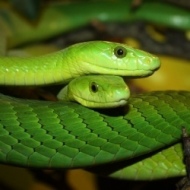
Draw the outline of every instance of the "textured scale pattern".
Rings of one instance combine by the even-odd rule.
[[[59,82],[63,80],[65,76],[61,70],[63,70],[63,67],[61,63],[62,57],[66,54],[66,50],[63,50],[58,52],[49,54],[44,56],[32,57],[1,57],[0,60],[1,64],[0,73],[0,84],[3,85],[37,85],[41,84],[42,85],[55,83]],[[52,70],[55,72],[48,72],[46,71],[51,71]],[[32,67],[31,65],[32,62]]]
[[[124,108],[123,113],[121,108],[117,109],[118,113],[114,116],[103,113],[86,108],[75,103],[51,102],[16,99],[1,95],[0,102],[0,162],[5,163],[28,167],[55,168],[63,168],[82,167],[95,165],[117,161],[125,159],[129,159],[170,145],[178,141],[181,137],[181,127],[186,126],[188,131],[190,120],[190,92],[175,92],[169,91],[167,92],[155,92],[133,96],[129,99],[129,105]]]
[[[134,162],[134,164],[130,165],[111,174],[112,177],[120,178],[121,179],[136,180],[140,179],[142,180],[161,179],[171,177],[175,177],[184,176],[186,175],[186,171],[185,166],[183,162],[183,158],[182,145],[179,143],[175,145],[156,153],[152,156],[144,159],[137,162]]]

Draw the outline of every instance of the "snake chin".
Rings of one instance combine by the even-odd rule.
[[[135,76],[131,76],[135,78],[143,77],[147,77],[152,75],[152,73],[153,75],[155,71],[159,69],[155,69],[153,70],[142,70],[144,71],[140,70],[139,71],[139,75],[137,72],[138,76],[138,77],[134,75]]]
[[[123,99],[118,102],[118,107],[119,107],[123,106],[127,104],[127,100]]]
[[[149,70],[151,71],[145,71],[143,75],[142,76],[142,77],[146,77],[151,76],[154,72],[154,70]]]
[[[105,109],[109,108],[107,109],[113,108],[122,107],[126,105],[128,101],[125,99],[121,99],[121,100],[113,102],[109,102],[105,103],[102,105],[102,103],[95,102],[97,103],[93,102],[93,107],[90,108],[100,108],[101,110],[101,108]]]

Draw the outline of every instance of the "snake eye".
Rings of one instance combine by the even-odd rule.
[[[96,93],[98,90],[98,84],[97,84],[94,82],[92,82],[90,86],[90,90],[94,93]]]
[[[114,49],[114,53],[116,57],[121,58],[125,57],[127,53],[127,51],[124,47],[120,46],[118,46]]]

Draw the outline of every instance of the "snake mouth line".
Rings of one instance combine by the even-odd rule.
[[[115,101],[105,102],[101,103],[103,102],[97,102],[88,100],[80,97],[76,95],[73,95],[74,99],[80,104],[87,107],[92,108],[109,108],[120,107],[126,105],[128,101],[127,102],[128,98],[123,98]],[[100,106],[102,105],[107,105],[105,106]],[[88,104],[85,103],[89,102],[88,103]]]
[[[159,67],[152,68],[148,69],[138,69],[132,70],[122,69],[106,67],[97,65],[93,65],[88,63],[86,63],[86,67],[88,67],[88,68],[85,73],[85,74],[97,74],[114,75],[128,77],[141,77],[148,76],[152,75],[155,71],[159,69]],[[84,74],[83,70],[82,69],[81,75]]]
[[[112,75],[114,74],[118,76],[128,77],[132,76],[130,77],[135,77],[137,78],[143,76],[149,76],[153,74],[155,70],[137,70],[133,71],[129,70],[123,70],[125,69],[121,70],[118,70],[114,69],[112,70],[117,72],[116,73],[114,72],[107,75]]]

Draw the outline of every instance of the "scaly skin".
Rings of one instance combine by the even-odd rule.
[[[174,17],[172,17],[172,15],[176,15],[176,13],[172,7],[169,12],[167,7],[166,9],[160,8],[162,5],[158,8],[158,6],[153,4],[153,7],[150,3],[151,6],[144,5],[140,7],[141,8],[136,11],[136,16],[130,17],[135,20],[137,19],[148,20],[148,22],[150,18],[154,20],[152,21],[155,23],[159,23],[168,25],[168,21],[170,26],[179,28],[184,29],[189,29],[189,13],[187,14],[185,12],[181,12],[179,16],[178,14],[178,22],[176,23]],[[19,131],[15,132],[10,132],[10,136],[8,137],[5,133],[5,135],[3,134],[0,136],[1,144],[3,144],[2,149],[3,150],[0,154],[1,154],[1,159],[2,157],[4,161],[7,162],[7,160],[11,159],[11,154],[13,157],[14,153],[16,157],[12,158],[16,160],[13,162],[17,162],[21,163],[17,159],[18,157],[16,156],[19,156],[19,160],[20,159],[25,157],[27,161],[26,155],[28,154],[30,154],[31,149],[24,149],[24,146],[22,146],[23,141],[26,146],[28,138],[25,138],[26,142],[24,142],[24,136],[20,145],[18,140],[18,144],[15,145],[11,145],[11,149],[12,148],[15,150],[8,152],[10,153],[6,152],[10,150],[10,146],[3,143],[2,142],[12,143],[14,144],[14,138],[11,137],[12,134],[17,137],[18,136],[19,138],[19,133],[21,133],[22,133],[22,129],[23,128],[18,128],[18,130],[21,130],[20,132]],[[21,43],[26,43],[24,42],[38,40],[42,37],[37,36],[36,38],[34,35],[33,39],[29,34],[29,33],[23,30],[24,27],[16,27],[19,29],[22,28],[23,32],[25,32],[20,34],[19,32],[15,35],[17,36],[15,39],[14,35],[12,35],[10,31],[14,31],[15,32],[14,28],[15,28],[13,23],[12,27],[11,25],[9,25],[13,28],[11,29],[8,27],[10,26],[4,23],[2,21],[1,24],[3,23],[4,29],[7,29],[8,32],[7,33],[9,36],[9,47],[14,46]],[[160,11],[160,9],[162,9],[164,13],[170,14],[171,13],[171,17],[167,17],[169,16],[166,17],[170,19],[163,19],[162,15],[163,16],[165,17],[166,14],[162,14],[158,16],[154,17],[152,14],[150,15],[144,13],[147,13],[147,9],[149,6],[149,10],[152,10],[152,12],[157,13],[154,9],[155,8]],[[188,109],[183,113],[188,113],[189,107],[189,103],[186,103],[182,96],[178,97],[176,97],[175,93],[173,93],[175,94],[170,96],[174,98],[179,98],[179,102],[175,105],[180,106],[180,100],[182,104],[184,101],[185,107]],[[30,32],[36,35],[37,28],[35,26],[35,29],[31,26],[28,27],[30,31]],[[38,149],[37,147],[35,150],[40,151],[41,154],[46,154],[46,152],[43,152],[42,148],[46,149],[42,146],[44,145],[40,145]],[[59,30],[60,29],[56,29],[58,27],[55,27],[54,34],[57,33],[59,33],[64,30],[64,28]],[[44,33],[44,29],[43,32],[41,34],[46,38],[52,35],[51,34],[51,33],[47,35]],[[27,151],[22,153],[25,154],[25,156],[20,155],[16,152],[25,151],[23,150]],[[9,18],[9,22],[11,17],[6,17],[6,11],[0,14],[3,16],[4,13],[5,18]],[[38,157],[38,153],[36,153],[37,157],[46,161],[46,157]],[[165,94],[163,94],[162,93],[163,101],[165,97],[167,101],[167,99],[166,97],[169,97]],[[167,116],[167,113],[161,113],[165,111],[163,110],[162,109],[160,113],[164,115],[164,116]],[[65,27],[67,28],[66,31],[67,31],[73,28],[72,27],[68,27],[68,25]],[[139,123],[135,124],[134,131],[137,127],[138,128]],[[93,9],[87,9],[85,10],[90,10],[92,13],[92,10],[96,10],[98,9],[94,9],[94,6],[93,7]],[[102,150],[101,150],[100,154],[104,154],[102,152],[107,147],[103,147],[104,149]],[[8,132],[4,129],[0,129],[2,130],[2,132],[6,133]],[[79,162],[80,158],[80,152],[78,157],[77,155],[77,159]],[[16,121],[15,125],[11,125],[13,128],[18,124]],[[70,151],[67,152],[67,154],[70,154],[71,157],[72,152]],[[47,27],[41,27],[46,29],[46,31],[51,31],[47,29]],[[177,115],[174,114],[178,121],[178,112]],[[187,93],[184,98],[185,100],[185,97],[189,97],[188,93]],[[165,105],[165,110],[167,110],[168,106]],[[189,120],[187,119],[189,118],[185,117],[184,121]],[[150,103],[151,105],[152,98],[149,99]],[[133,120],[133,117],[136,117],[134,114],[132,118],[131,116],[131,120]],[[147,106],[146,101],[143,105]],[[110,149],[111,151],[109,152],[113,152],[115,150]],[[70,159],[75,161],[76,156],[75,158]],[[156,108],[160,102],[154,107]],[[2,119],[4,119],[4,123],[6,123],[5,118]],[[116,122],[115,118],[113,118],[114,122]],[[180,130],[178,130],[178,134],[180,134]],[[8,104],[11,108],[11,104],[9,103]],[[77,23],[73,24],[74,28],[76,27],[74,25]],[[157,96],[158,95],[154,95],[156,99]],[[6,115],[1,114],[2,117]],[[33,153],[32,157],[36,157],[34,155]],[[111,10],[113,9],[109,9],[112,11],[110,12],[115,12]],[[27,36],[29,36],[30,39],[29,40]],[[166,117],[166,121],[168,121],[167,117]],[[7,153],[5,156],[4,153],[5,152]],[[123,5],[122,3],[122,7],[125,8]],[[186,124],[190,122],[188,121],[187,121]],[[35,131],[31,129],[31,131],[32,131],[34,132]],[[57,145],[53,145],[56,146],[58,146],[59,142]],[[175,12],[175,14],[174,14],[171,12]],[[46,141],[48,145],[48,140]],[[19,146],[23,147],[21,148],[21,150]],[[118,18],[115,19],[118,21]],[[18,26],[17,23],[15,26]],[[105,6],[103,9],[105,10]],[[85,15],[89,15],[87,14],[85,13]],[[8,23],[10,24],[12,23],[10,22]],[[24,35],[25,36],[27,37],[24,38]],[[8,128],[10,127],[6,127],[6,129]],[[100,7],[102,6],[97,5]],[[5,105],[4,103],[2,106],[2,108],[4,104]],[[23,118],[25,117],[20,116]],[[175,119],[174,124],[176,121]],[[60,17],[61,19],[63,18],[61,17]],[[31,27],[32,30],[30,30]],[[158,121],[157,125],[159,123]],[[178,125],[178,123],[175,124]],[[151,134],[154,135],[154,133]],[[31,140],[32,142],[31,138],[29,141]],[[51,152],[50,150],[51,154],[53,151]],[[59,155],[58,152],[57,155]],[[56,157],[55,155],[54,159]],[[28,160],[30,160],[29,157]],[[42,160],[41,160],[42,162],[44,161]],[[72,13],[73,15],[73,10]],[[74,22],[69,22],[72,23]],[[21,38],[18,37],[20,36]],[[133,103],[133,98],[132,101]],[[5,125],[7,124],[2,124]],[[117,126],[116,129],[118,128]],[[99,138],[101,139],[100,136]],[[15,142],[17,141],[16,139]],[[107,143],[109,144],[108,141]],[[5,149],[8,148],[7,150]],[[96,157],[95,160],[97,159]],[[30,163],[32,162],[27,162]],[[75,16],[74,18],[76,18]],[[156,21],[155,19],[156,17]],[[54,20],[56,20],[55,18]],[[2,113],[4,113],[3,111]],[[137,113],[139,113],[138,111]],[[11,121],[13,121],[12,119]],[[175,127],[177,127],[176,125]],[[11,140],[12,138],[12,142]],[[33,142],[35,142],[34,140]],[[92,151],[91,153],[93,153]],[[107,157],[106,159],[108,159]],[[37,160],[36,162],[38,162]],[[68,163],[67,161],[66,163]],[[114,6],[115,8],[115,5]],[[146,11],[143,11],[144,10]],[[130,13],[131,15],[131,12]],[[78,18],[78,15],[77,16]],[[13,17],[14,19],[14,16]],[[89,23],[89,20],[88,21]],[[22,38],[23,37],[23,40]],[[141,97],[140,98],[141,100]],[[135,104],[136,106],[136,103]],[[149,107],[149,104],[148,105]],[[5,110],[5,107],[4,108]],[[11,109],[12,111],[12,108]],[[8,123],[8,120],[7,121]],[[29,125],[28,126],[29,128]],[[121,133],[122,135],[122,132]],[[10,140],[7,140],[8,139]],[[140,139],[139,140],[140,142]],[[76,144],[77,146],[77,143]],[[109,155],[108,156],[109,158]],[[68,159],[67,160],[68,162]]]
[[[23,135],[19,132],[21,128],[18,128],[17,129],[15,127],[13,120],[10,119],[10,120],[5,121],[6,119],[4,121],[0,119],[1,121],[0,123],[4,123],[9,121],[12,122],[13,122],[13,125],[12,126],[8,124],[8,125],[6,128],[11,131],[9,134],[10,134],[9,138],[8,135],[4,135],[5,131],[7,130],[2,129],[2,131],[1,131],[3,135],[1,136],[0,137],[0,143],[2,146],[2,152],[6,149],[7,149],[8,153],[10,149],[8,147],[5,143],[13,143],[11,136],[12,132],[15,137],[15,134],[19,136],[19,138],[23,138],[22,141],[25,144],[19,143],[14,144],[16,145],[11,144],[11,146],[14,150],[11,152],[10,153],[13,157],[9,160],[9,156],[4,155],[4,157],[2,154],[2,157],[5,163],[14,164],[18,165],[22,162],[26,163],[25,164],[21,166],[27,166],[27,162],[26,160],[29,159],[30,158],[24,158],[26,159],[25,161],[22,159],[27,156],[26,155],[27,153],[31,153],[32,148],[27,148],[25,142],[27,142],[34,148],[31,142],[36,143],[36,145],[40,143],[37,142],[32,140],[33,136],[31,134],[30,138],[24,138],[27,136],[21,136]],[[137,166],[131,166],[132,167],[122,169],[122,170],[115,172],[117,173],[112,174],[113,177],[127,178],[131,178],[132,175],[133,179],[145,179],[145,176],[143,172],[141,172],[145,167],[147,163],[149,169],[150,167],[150,165],[149,164],[152,159],[153,158],[149,158],[148,161],[145,161],[145,166],[141,164],[142,167],[139,167],[138,163]],[[55,150],[56,149],[52,150],[48,149],[50,147],[45,147],[42,145],[37,148],[34,149],[38,151],[30,156],[35,160],[32,160],[32,161],[34,165],[30,165],[33,167],[48,167],[50,166],[41,165],[37,162],[42,159],[42,163],[43,161],[47,161],[45,157],[39,154],[39,153],[43,154],[47,154],[46,157],[49,153],[53,153]],[[163,174],[162,168],[158,166],[158,170],[154,170],[151,174],[152,175],[146,175],[149,179],[153,177],[155,179],[160,177],[161,178],[166,177],[165,173]],[[71,167],[84,167],[84,164],[83,162],[80,166],[80,159],[84,159],[84,162],[87,157],[89,160],[89,155],[83,156],[85,157],[81,156],[85,152],[80,152],[80,149],[76,157],[76,162],[75,164],[77,164],[77,162],[79,162],[78,165],[72,165],[74,166]],[[179,172],[177,173],[173,172],[167,172],[171,169],[169,168],[165,169],[166,173],[170,173],[166,176],[170,177],[175,175],[184,174],[184,167],[179,166]],[[94,150],[97,150],[97,147],[90,147],[89,146],[89,144],[87,143],[88,146],[87,146],[85,144],[84,147],[85,150],[86,148],[87,153],[88,151],[92,151],[92,152],[88,152],[92,154]],[[72,153],[71,151],[77,152],[76,151],[76,150],[70,147],[64,146],[66,147],[62,147],[62,151],[64,149],[66,149],[65,153],[68,154]],[[42,129],[37,129],[35,128],[36,124],[32,122],[31,125],[31,126],[35,126],[33,130],[31,129],[32,132],[37,133],[40,137],[42,135],[38,132]],[[102,157],[107,156],[105,157],[110,156],[109,152],[105,155],[104,151],[105,151],[104,149],[102,150],[99,149],[100,153],[97,154],[103,155]],[[1,113],[5,113],[5,115],[2,114],[2,117],[6,118],[6,111],[10,113],[8,110],[1,110],[0,109]],[[49,118],[50,118],[55,116],[54,113],[56,113],[51,109],[53,112],[53,115],[48,115],[45,111],[44,114]],[[46,140],[45,145],[49,143],[50,146],[51,142],[47,142],[50,140],[48,139],[44,139],[48,137],[47,136],[43,138],[42,139]],[[19,111],[22,114],[20,111],[22,110],[22,111],[26,113],[22,108],[24,107],[20,106],[22,107],[21,109],[17,110],[19,115]],[[55,165],[52,167],[65,167],[67,168],[71,166],[68,166],[55,166]],[[74,116],[74,113],[69,112],[67,113],[71,116]],[[100,157],[97,163],[97,164],[102,163],[101,159]],[[65,108],[65,112],[66,114],[68,110],[67,110],[68,108],[62,107],[61,109],[63,109]],[[8,107],[4,105],[3,106],[0,102],[0,106],[1,104],[3,109],[3,107],[7,109]],[[54,141],[54,142],[56,145],[54,146],[58,146],[59,142]],[[34,105],[39,112],[39,108],[36,103],[36,105]],[[64,158],[68,161],[69,158],[63,155]],[[68,134],[64,137],[63,137],[64,139],[68,137],[69,137]],[[30,118],[26,118],[27,121],[31,121]],[[52,127],[47,123],[46,128],[47,127]],[[84,131],[83,130],[81,134],[82,136],[84,135]],[[151,170],[147,170],[147,168],[144,172],[148,172]],[[74,118],[70,119],[74,121],[77,118]],[[64,135],[62,134],[58,132],[57,135]],[[103,147],[106,146],[104,147],[108,146],[109,148],[109,145],[104,145],[103,143]],[[17,153],[17,151],[20,152],[20,151],[23,153],[21,154]],[[131,119],[133,119],[133,117],[137,117],[135,115],[130,118]],[[56,157],[57,156],[53,156],[53,161]],[[72,162],[72,157],[71,155],[70,161]],[[23,115],[22,116],[20,115],[22,119],[24,118]],[[93,119],[90,116],[89,120]],[[45,118],[44,121],[47,121],[47,118]],[[72,124],[69,120],[68,123],[69,124],[70,122],[72,126]],[[57,127],[59,125],[53,124]],[[175,95],[174,94],[174,98],[177,98],[179,97],[175,97]],[[58,151],[56,154],[57,155],[59,155]],[[4,103],[6,102],[2,99],[2,100]],[[33,117],[31,113],[28,113]],[[27,127],[27,125],[29,126],[27,123],[25,126]],[[11,118],[12,117],[8,114],[10,117],[8,118]],[[159,161],[161,161],[160,158],[159,156]],[[77,145],[77,141],[76,144],[75,143],[73,144]],[[8,159],[6,160],[5,158],[7,157]],[[20,162],[18,162],[16,161],[20,160]],[[102,160],[104,161],[102,162],[108,162],[106,161]],[[154,167],[156,165],[156,161],[155,163]],[[136,167],[139,169],[137,171]],[[165,95],[162,97],[165,98]],[[91,134],[90,135],[95,135],[93,134],[89,133]],[[88,149],[90,150],[87,150],[88,147],[90,148]],[[171,153],[171,150],[168,152]],[[36,155],[37,155],[37,157],[33,156]],[[52,160],[50,157],[49,160]],[[7,101],[8,105],[11,105],[8,103]],[[115,125],[114,123],[113,121],[113,125]],[[105,144],[109,144],[108,142]],[[174,158],[176,159],[176,155]],[[116,121],[114,122],[117,122],[117,118]],[[100,128],[99,133],[101,130]],[[96,140],[95,138],[94,143]],[[26,154],[24,155],[26,156],[22,155],[23,154]],[[43,106],[42,110],[44,108]],[[147,109],[149,109],[148,106]],[[80,111],[79,111],[80,113],[82,112]],[[87,114],[88,113],[84,114],[87,115]],[[74,123],[73,127],[75,125]],[[13,129],[16,129],[16,132],[15,130]],[[88,137],[89,134],[87,134]],[[118,146],[118,144],[115,145]],[[14,149],[15,147],[17,149]],[[164,160],[163,160],[164,162],[166,161]],[[90,165],[89,163],[88,167]],[[12,129],[10,128],[13,127]],[[136,172],[133,171],[135,171],[136,169]],[[128,172],[131,171],[133,172]],[[75,109],[74,107],[73,109]],[[115,119],[114,117],[113,119]],[[40,120],[39,122],[41,122]],[[2,138],[2,142],[1,140]],[[52,138],[51,140],[53,140]],[[99,142],[98,140],[97,142]],[[2,143],[3,141],[4,143]],[[47,149],[47,153],[46,151]],[[18,156],[18,160],[17,158]],[[103,159],[105,159],[104,157]],[[128,159],[127,157],[126,159]],[[151,98],[150,99],[151,101]],[[24,105],[24,102],[23,103]],[[72,109],[72,106],[71,107]],[[59,110],[59,107],[58,108]],[[11,109],[12,111],[12,108]],[[49,110],[48,111],[49,113]],[[67,119],[67,116],[66,117]],[[93,123],[92,124],[93,126]],[[99,124],[98,125],[99,127]],[[80,128],[79,129],[80,131]],[[29,130],[30,132],[30,129]],[[42,130],[43,131],[43,128]],[[34,132],[35,131],[37,132]],[[74,132],[75,134],[75,131]],[[114,134],[114,131],[113,132]],[[93,142],[93,139],[92,140]],[[114,149],[114,146],[113,147]],[[57,148],[56,150],[57,151]],[[8,155],[9,153],[7,154]],[[117,160],[117,157],[116,158]],[[119,159],[120,161],[120,158]],[[67,163],[68,165],[68,162]],[[181,170],[183,171],[180,171]]]
[[[112,177],[120,178],[121,179],[136,180],[140,179],[141,180],[147,180],[164,179],[170,177],[174,177],[185,176],[186,174],[186,170],[185,166],[183,162],[183,158],[182,145],[179,143],[175,145],[161,151],[152,156],[145,159],[121,169],[115,172],[110,175]],[[104,168],[105,170],[106,172],[106,168]]]
[[[0,126],[0,144],[1,150],[0,159],[1,163],[12,164],[27,167],[54,168],[68,168],[83,167],[104,164],[124,160],[128,160],[133,158],[159,149],[177,142],[181,139],[181,127],[184,126],[189,130],[190,116],[190,92],[180,92],[171,91],[167,92],[155,92],[133,96],[129,100],[129,105],[122,110],[116,110],[115,117],[112,111],[111,115],[98,111],[94,111],[74,103],[45,102],[10,98],[2,95],[0,101]]]
[[[36,57],[8,57],[4,56],[0,57],[0,85],[40,85],[60,83],[67,83],[74,78],[82,75],[93,74],[105,74],[110,75],[129,76],[133,76],[138,77],[150,75],[157,69],[160,67],[160,62],[158,58],[146,52],[132,48],[124,44],[102,41],[93,41],[89,42],[85,42],[76,44],[69,47],[61,51],[50,54],[45,55]],[[124,54],[122,56],[118,55],[116,51],[118,47],[122,50]]]

